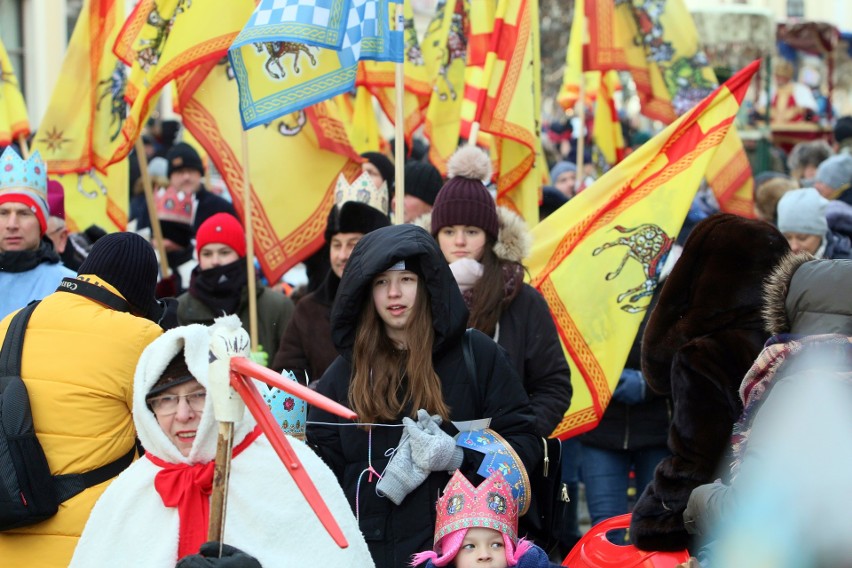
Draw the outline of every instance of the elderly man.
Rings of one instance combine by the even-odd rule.
[[[49,213],[47,198],[47,183],[46,166],[38,151],[25,161],[9,146],[0,157],[0,291],[0,319],[33,300],[40,299],[55,291],[63,277],[74,276],[74,272],[63,266],[50,240],[45,238]]]

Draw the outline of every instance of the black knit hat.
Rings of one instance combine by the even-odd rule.
[[[340,205],[333,206],[328,217],[325,239],[327,243],[331,243],[331,238],[337,233],[359,233],[366,234],[379,228],[385,227],[391,224],[387,215],[376,209],[364,203],[350,201]]]
[[[198,153],[193,147],[186,143],[181,142],[174,145],[168,152],[166,156],[168,163],[168,170],[167,175],[170,177],[176,170],[187,168],[194,169],[204,176],[204,167],[201,159]]]
[[[360,155],[365,158],[378,169],[383,178],[387,183],[388,190],[390,191],[394,188],[395,174],[395,170],[394,165],[390,159],[382,153],[376,152],[365,152]]]
[[[479,227],[495,240],[498,236],[499,226],[495,201],[485,186],[483,182],[491,177],[491,167],[490,158],[481,150],[474,146],[465,146],[456,151],[448,163],[448,170],[450,178],[439,192],[433,206],[431,221],[431,231],[434,237],[442,227],[455,225],[463,225]]]
[[[78,270],[78,275],[95,275],[112,285],[137,312],[146,317],[155,315],[160,311],[155,296],[155,289],[158,277],[158,264],[153,248],[144,238],[132,232],[120,232],[107,235],[97,240],[88,256]]]
[[[433,206],[437,195],[443,184],[443,180],[438,170],[432,164],[425,162],[412,161],[407,163],[404,168],[405,186],[405,194],[414,196]]]

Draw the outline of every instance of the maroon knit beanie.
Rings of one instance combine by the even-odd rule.
[[[479,227],[496,240],[499,230],[496,203],[482,181],[491,178],[491,164],[489,156],[475,146],[464,146],[455,152],[448,162],[448,180],[438,193],[433,206],[431,220],[431,231],[434,237],[442,227],[455,225],[465,225]]]

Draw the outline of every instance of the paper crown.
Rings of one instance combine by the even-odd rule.
[[[441,538],[458,530],[473,528],[487,528],[496,530],[510,537],[513,542],[517,542],[518,509],[509,484],[500,472],[496,472],[475,488],[458,469],[451,478],[437,502],[437,517],[434,544],[438,543]]]
[[[350,185],[342,174],[338,175],[334,196],[334,203],[339,206],[347,202],[352,201],[362,203],[370,206],[378,210],[387,216],[389,209],[387,183],[383,182],[381,186],[377,189],[370,175],[363,171]]]
[[[155,203],[158,216],[161,221],[169,221],[186,224],[192,224],[193,204],[193,197],[191,193],[176,190],[173,186],[158,189],[155,195]]]
[[[284,433],[303,440],[305,439],[305,435],[307,412],[307,405],[305,401],[275,387],[259,387],[263,397],[273,416],[282,429]],[[281,375],[286,379],[297,380],[292,371],[284,370]]]
[[[504,478],[511,490],[513,496],[517,503],[519,516],[526,514],[530,506],[531,488],[527,471],[523,463],[509,443],[492,429],[485,429],[460,432],[456,438],[456,445],[485,454],[477,473],[483,477],[488,477],[499,473]]]
[[[34,152],[28,160],[23,160],[11,146],[5,150],[0,158],[0,195],[17,194],[27,195],[38,206],[48,212],[47,197],[47,171],[46,166],[38,151]]]

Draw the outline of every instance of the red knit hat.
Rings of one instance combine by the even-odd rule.
[[[492,170],[490,158],[480,149],[474,146],[465,146],[456,151],[448,163],[448,174],[450,178],[439,191],[433,206],[431,220],[431,231],[434,237],[442,227],[456,225],[465,225],[479,227],[494,239],[498,236],[499,226],[495,201],[483,183],[490,180]]]
[[[202,248],[207,245],[213,243],[223,244],[228,246],[234,250],[240,257],[245,257],[246,253],[246,239],[244,230],[238,219],[227,213],[218,213],[205,220],[199,227],[196,234],[196,250],[199,255]]]

